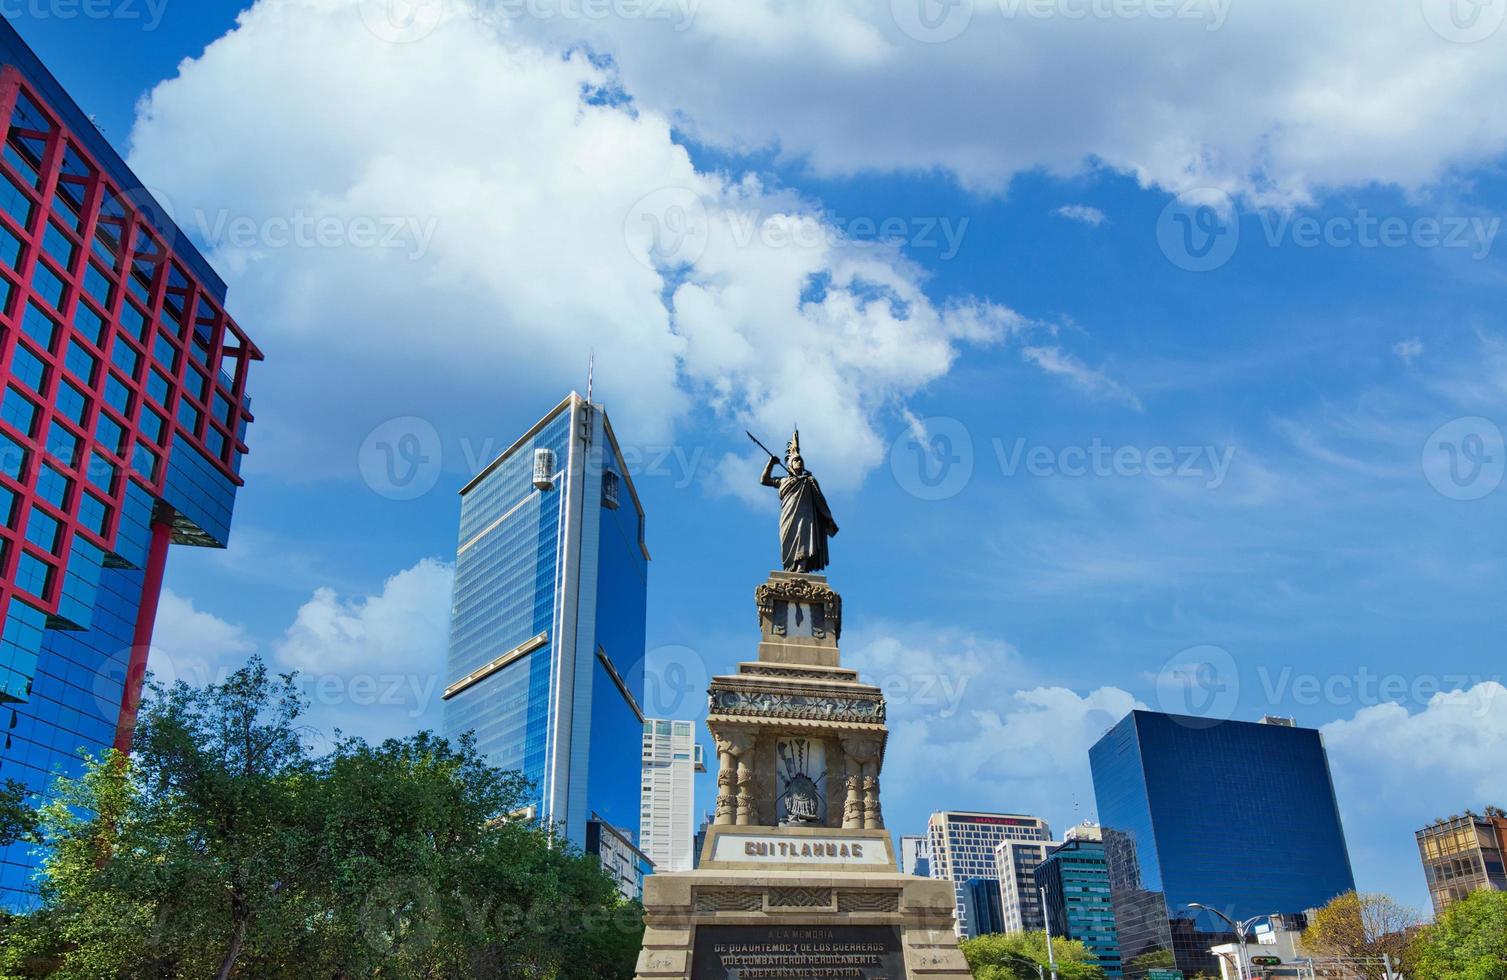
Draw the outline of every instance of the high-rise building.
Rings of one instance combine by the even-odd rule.
[[[1418,831],[1416,837],[1436,917],[1442,914],[1448,906],[1475,891],[1484,889],[1507,891],[1507,813],[1496,807],[1487,807],[1484,816],[1469,812],[1438,821]]]
[[[568,838],[583,846],[587,819],[594,813],[631,837],[639,828],[643,674],[648,554],[644,541],[644,513],[605,410],[572,392],[463,488],[443,726],[450,737],[474,731],[478,750],[492,766],[519,771],[535,785],[534,817],[565,829]]]
[[[1098,964],[1111,979],[1122,976],[1119,942],[1110,890],[1108,865],[1100,829],[1093,824],[1084,824],[1070,829],[1065,835],[1064,842],[1053,849],[1036,869],[1036,880],[1044,894],[1046,918],[1052,935],[1082,942],[1096,957]]]
[[[970,879],[988,879],[997,883],[995,848],[1003,840],[1047,841],[1051,838],[1050,829],[1046,822],[1035,817],[1023,815],[939,810],[931,815],[928,826],[930,845],[930,878],[954,881],[957,902],[955,928],[959,936],[969,938],[980,934],[969,917],[964,893],[966,884]]]
[[[1148,954],[1171,952],[1184,973],[1214,973],[1218,966],[1208,949],[1234,938],[1217,916],[1189,907],[1192,902],[1215,908],[1235,919],[1321,907],[1336,896],[1354,889],[1354,880],[1321,733],[1287,723],[1223,721],[1136,710],[1107,732],[1090,750],[1090,761],[1107,856],[1117,928],[1126,976],[1138,976]]]
[[[54,776],[81,772],[80,754],[130,745],[169,545],[226,546],[250,415],[248,367],[262,355],[225,310],[226,286],[8,22],[0,18],[0,122],[4,143],[0,172],[0,596],[0,780],[17,780],[36,795],[46,793]],[[0,906],[30,906],[36,857],[26,844],[0,850]]]
[[[902,873],[930,878],[930,840],[928,836],[920,835],[903,835],[900,840],[900,857]]]
[[[649,718],[643,725],[642,783],[639,844],[659,871],[690,871],[694,866],[695,774],[706,772],[702,747],[696,741],[693,722]]]
[[[973,878],[963,883],[961,893],[965,917],[972,930],[972,935],[979,936],[1007,932],[998,880],[990,878]]]
[[[997,886],[1001,896],[1002,918],[1002,932],[1013,933],[1044,930],[1045,926],[1045,914],[1040,897],[1036,876],[1037,868],[1057,842],[1005,840],[996,845],[995,856]]]
[[[630,901],[642,900],[644,891],[644,878],[655,869],[652,860],[632,841],[631,836],[594,814],[586,823],[584,851],[597,857],[602,870],[616,883],[620,897]]]

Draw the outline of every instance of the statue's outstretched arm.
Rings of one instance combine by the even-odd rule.
[[[760,481],[763,486],[778,488],[780,482],[772,476],[773,470],[778,461],[775,457],[771,455],[765,467]]]

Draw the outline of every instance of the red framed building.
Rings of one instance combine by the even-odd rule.
[[[17,780],[40,795],[58,773],[78,773],[82,752],[129,747],[170,543],[225,547],[252,415],[246,391],[249,365],[263,355],[224,309],[226,286],[7,22],[0,20],[0,410],[0,733],[0,780]],[[0,905],[26,904],[36,856],[19,844],[0,852]]]

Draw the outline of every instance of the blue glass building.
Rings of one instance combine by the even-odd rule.
[[[1052,935],[1082,942],[1093,953],[1107,977],[1117,978],[1122,975],[1120,949],[1111,893],[1107,859],[1097,828],[1081,827],[1069,832],[1067,840],[1052,850],[1036,869],[1035,877],[1044,895],[1045,914]]]
[[[644,541],[644,514],[604,408],[572,393],[463,488],[449,655],[450,680],[445,693],[444,728],[452,738],[471,731],[490,765],[521,772],[535,785],[534,817],[563,827],[571,840],[584,847],[588,820],[595,815],[636,838],[639,829],[643,674],[648,553]]]
[[[169,545],[226,546],[250,412],[246,388],[248,366],[262,355],[224,309],[226,286],[6,20],[0,19],[0,417],[0,780],[20,782],[35,801],[47,793],[55,776],[81,773],[82,754],[130,746]],[[18,843],[0,851],[0,907],[24,907],[34,903],[33,876],[40,854]]]
[[[1090,750],[1090,761],[1109,868],[1112,898],[1126,976],[1137,977],[1136,958],[1159,951],[1172,951],[1180,970],[1217,975],[1218,967],[1208,948],[1235,939],[1218,917],[1188,908],[1194,902],[1216,908],[1237,921],[1269,913],[1302,913],[1355,888],[1326,754],[1318,731],[1276,722],[1250,723],[1134,711],[1102,737]]]

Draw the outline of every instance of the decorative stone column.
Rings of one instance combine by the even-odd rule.
[[[722,731],[713,733],[719,758],[718,789],[714,820],[715,825],[746,825],[753,822],[753,814],[751,749],[754,739],[751,733]]]
[[[872,739],[860,737],[843,737],[841,742],[846,758],[846,774],[843,828],[848,829],[862,829],[869,826],[870,812],[878,813],[877,780],[873,776],[877,764],[878,743]]]
[[[879,800],[879,778],[876,774],[867,776],[864,780],[864,800],[863,804],[864,818],[863,825],[865,829],[883,829],[882,815]],[[877,770],[877,762],[869,764],[871,769]]]

